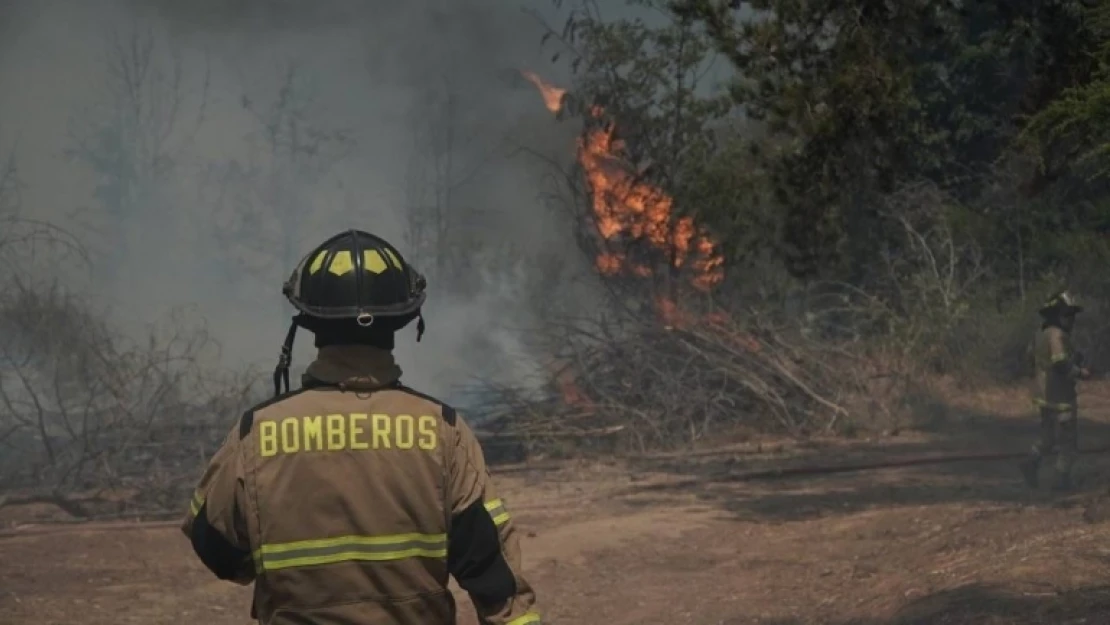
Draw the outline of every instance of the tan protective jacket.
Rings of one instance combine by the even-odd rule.
[[[1035,377],[1034,382],[1034,403],[1041,407],[1057,412],[1074,412],[1077,408],[1077,381],[1081,376],[1081,372],[1069,333],[1056,326],[1046,326],[1037,333],[1034,344]]]
[[[389,352],[364,346],[325,347],[306,371],[304,386],[246,412],[211,461],[198,486],[183,528],[200,559],[220,578],[255,585],[252,616],[267,625],[318,623],[360,625],[454,625],[456,607],[446,584],[451,574],[471,597],[484,624],[530,625],[541,622],[534,608],[535,594],[521,574],[521,553],[513,520],[493,487],[479,444],[465,422],[448,406],[399,384],[400,371]]]

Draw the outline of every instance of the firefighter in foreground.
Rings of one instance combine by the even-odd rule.
[[[395,333],[415,319],[420,340],[426,281],[389,243],[367,232],[348,231],[330,238],[303,259],[282,290],[297,310],[274,375],[276,397],[245,412],[204,471],[183,527],[198,557],[217,577],[244,585],[255,583],[251,617],[265,624],[402,625],[454,625],[456,604],[446,586],[451,575],[472,599],[483,624],[538,625],[534,592],[521,574],[521,552],[513,520],[495,491],[474,433],[449,405],[404,386],[392,354]],[[289,392],[288,371],[297,326],[314,333],[318,355],[305,372],[300,389]]]
[[[1035,385],[1034,402],[1039,408],[1041,427],[1041,438],[1033,447],[1030,457],[1020,465],[1027,484],[1032,488],[1038,487],[1040,466],[1043,457],[1056,451],[1056,480],[1053,486],[1054,490],[1065,491],[1073,488],[1071,472],[1078,453],[1078,431],[1077,380],[1090,378],[1090,372],[1083,365],[1083,357],[1072,347],[1071,336],[1077,314],[1083,310],[1067,291],[1061,291],[1050,298],[1039,310],[1043,322],[1034,342]]]

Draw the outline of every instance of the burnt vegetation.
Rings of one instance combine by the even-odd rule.
[[[205,368],[213,345],[202,324],[177,314],[140,334],[139,340],[121,333],[107,322],[108,315],[87,298],[54,284],[15,278],[9,280],[0,299],[0,408],[0,481],[5,485],[0,504],[50,503],[79,518],[160,513],[176,508],[187,492],[198,461],[213,452],[227,427],[228,417],[243,409],[252,385],[235,375],[212,376]],[[58,254],[65,241],[42,236],[33,244],[41,254]]]

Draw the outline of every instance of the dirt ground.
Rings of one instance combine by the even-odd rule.
[[[931,432],[895,433],[877,440],[825,441],[738,446],[720,453],[514,467],[495,474],[511,510],[523,530],[527,573],[538,590],[545,622],[606,625],[679,624],[719,625],[1036,624],[1110,624],[1110,522],[1104,522],[1110,455],[1085,455],[1078,470],[1080,491],[1067,496],[1025,490],[1011,461],[967,463],[753,482],[729,481],[728,474],[759,468],[909,456],[946,451],[1019,451],[1027,448],[1037,430],[1018,394],[1000,392],[957,404],[928,406]],[[171,526],[129,524],[70,526],[26,523],[42,510],[0,509],[0,622],[6,625],[207,623],[213,625],[248,623],[249,591],[214,580],[195,560],[184,538]],[[1110,385],[1090,393],[1081,434],[1085,448],[1110,444]],[[459,623],[475,623],[470,612]]]

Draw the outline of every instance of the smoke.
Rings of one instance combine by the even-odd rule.
[[[523,67],[566,82],[567,70],[550,64],[550,51],[541,47],[542,27],[523,7],[555,12],[534,2],[502,0],[413,0],[406,2],[255,0],[104,0],[0,0],[0,149],[14,149],[19,162],[24,214],[63,225],[87,243],[93,255],[91,270],[38,259],[39,279],[57,279],[108,307],[115,323],[136,330],[185,306],[196,312],[223,346],[223,365],[271,367],[292,311],[280,296],[280,285],[303,254],[332,233],[355,226],[385,236],[429,276],[428,331],[420,345],[410,327],[398,336],[398,354],[409,384],[447,397],[475,376],[504,384],[523,383],[533,357],[523,339],[547,311],[584,301],[575,276],[587,271],[576,250],[569,223],[543,199],[551,166],[544,158],[566,163],[573,157],[574,126],[555,122],[532,87],[515,74]],[[303,366],[312,356],[311,339],[302,336],[294,360]]]

